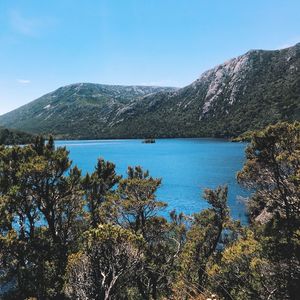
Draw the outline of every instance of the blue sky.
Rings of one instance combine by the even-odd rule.
[[[292,45],[300,41],[300,0],[138,0],[0,0],[0,114],[7,112],[63,85],[78,82],[90,82],[111,84],[140,85],[185,86],[197,78],[204,71],[235,56],[242,54],[250,49],[276,49]]]

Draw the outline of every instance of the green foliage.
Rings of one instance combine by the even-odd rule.
[[[147,234],[146,230],[147,222],[162,209],[166,207],[166,203],[161,202],[156,200],[155,193],[161,183],[161,179],[155,179],[149,176],[149,172],[144,172],[140,166],[133,168],[129,167],[127,172],[128,178],[120,180],[117,191],[111,199],[113,204],[117,209],[116,219],[121,221],[123,225],[137,233],[141,233],[145,238]]]
[[[155,196],[155,192],[161,183],[161,179],[152,178],[146,170],[146,172],[139,166],[135,168],[129,167],[127,172],[128,177],[120,181],[118,188],[108,205],[115,208],[114,222],[130,230],[136,234],[140,234],[145,241],[143,252],[143,259],[140,263],[139,268],[134,280],[136,283],[137,289],[144,299],[152,298],[157,299],[159,295],[170,292],[171,286],[170,278],[174,261],[178,251],[176,240],[172,239],[169,233],[171,228],[166,219],[156,215],[166,207],[166,203],[158,201]]]
[[[237,241],[225,249],[220,260],[217,264],[211,266],[209,273],[212,278],[210,283],[213,285],[215,281],[219,283],[216,291],[219,295],[223,295],[225,299],[269,299],[274,299],[273,295],[276,291],[277,287],[276,285],[279,281],[278,274],[269,260],[264,258],[262,245],[254,236],[251,231],[246,231],[244,236],[240,237]]]
[[[19,131],[0,127],[0,145],[15,145],[26,144],[30,143],[34,141],[34,136],[28,133],[23,132]]]
[[[300,123],[296,122],[292,124],[284,123],[280,123],[274,126],[270,126],[263,130],[254,134],[251,142],[246,151],[247,161],[243,169],[238,175],[238,181],[247,187],[255,189],[256,193],[251,204],[257,204],[251,209],[254,216],[262,213],[262,208],[271,213],[280,215],[280,218],[292,221],[296,225],[296,221],[300,207],[299,199],[300,187],[300,172],[299,168],[300,162]]]
[[[227,187],[219,187],[215,190],[205,190],[204,197],[211,206],[212,207],[199,213],[193,215],[191,226],[187,232],[186,241],[181,256],[181,264],[183,280],[194,286],[190,293],[196,296],[199,291],[204,292],[207,278],[207,266],[209,263],[218,252],[218,248],[222,240],[222,234],[232,228],[233,223],[229,216],[229,210],[227,206]]]
[[[128,230],[116,225],[105,224],[99,226],[84,233],[83,247],[83,251],[70,256],[67,268],[66,294],[72,299],[109,299],[113,298],[118,299],[118,295],[122,295],[122,289],[129,280],[128,273],[137,271],[137,267],[142,258],[142,249],[144,242],[142,237],[136,235]]]
[[[37,138],[35,143],[29,146],[21,147],[2,148],[0,152],[0,204],[1,228],[1,250],[10,254],[1,256],[1,261],[5,274],[4,279],[16,281],[16,293],[21,299],[34,295],[43,298],[58,296],[62,291],[64,270],[66,265],[68,252],[76,246],[74,242],[78,236],[83,212],[83,204],[82,193],[80,189],[80,171],[75,167],[70,169],[71,163],[68,157],[68,153],[65,148],[54,149],[53,141],[50,137],[49,141],[45,146],[43,138]],[[69,177],[65,173],[69,171]]]
[[[85,191],[85,195],[89,213],[90,223],[92,227],[96,227],[101,223],[105,222],[105,218],[104,214],[103,207],[106,203],[107,198],[111,195],[114,187],[120,181],[121,177],[116,174],[115,167],[114,163],[104,161],[103,159],[99,159],[95,170],[92,174],[88,174],[83,178],[82,183],[83,190]]]
[[[0,146],[0,284],[3,291],[0,295],[3,299],[133,299],[139,300],[174,299],[263,299],[297,299],[299,294],[300,266],[299,172],[300,162],[300,126],[297,122],[292,124],[280,123],[253,134],[252,140],[247,149],[247,160],[242,171],[238,175],[238,181],[253,192],[249,200],[250,225],[242,227],[238,222],[231,219],[227,203],[228,191],[227,186],[205,191],[204,196],[210,207],[190,216],[172,211],[167,219],[160,213],[168,206],[156,198],[156,192],[161,184],[161,179],[154,178],[140,167],[129,167],[126,178],[117,175],[114,164],[100,158],[93,173],[82,176],[77,167],[72,167],[66,148],[55,148],[53,138],[49,138],[47,143],[39,136],[32,145],[10,147]]]
[[[254,131],[247,131],[241,134],[237,137],[231,139],[232,142],[251,142],[253,134],[254,134]]]
[[[292,124],[286,123],[279,123],[254,134],[253,138],[246,151],[247,159],[243,169],[238,175],[239,182],[255,191],[249,202],[251,220],[255,225],[259,222],[261,225],[257,229],[262,236],[261,242],[264,248],[264,252],[269,260],[274,262],[277,268],[281,270],[281,285],[276,290],[278,296],[286,295],[289,299],[293,299],[299,294],[300,276],[300,248],[299,237],[300,219],[299,215],[300,207],[300,123],[296,122]]]

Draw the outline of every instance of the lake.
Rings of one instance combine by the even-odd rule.
[[[97,158],[101,157],[115,163],[117,172],[126,177],[126,171],[128,166],[135,166],[139,165],[150,171],[150,176],[162,178],[162,184],[157,193],[157,198],[168,203],[167,211],[175,210],[189,214],[200,211],[208,206],[205,201],[201,197],[205,188],[214,188],[220,185],[228,184],[229,190],[229,204],[232,216],[236,219],[240,219],[243,223],[246,222],[245,211],[245,207],[243,199],[247,194],[237,183],[235,178],[236,174],[242,167],[245,160],[244,152],[246,145],[245,143],[234,143],[219,139],[157,139],[155,144],[145,144],[140,140],[121,140],[57,141],[56,146],[66,146],[70,152],[70,156],[73,161],[84,173],[93,171],[97,162]]]

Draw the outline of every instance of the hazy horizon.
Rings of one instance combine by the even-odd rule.
[[[252,49],[263,49],[267,50],[285,48],[300,42],[300,20],[298,16],[300,5],[298,1],[283,2],[278,0],[261,2],[257,0],[245,3],[235,0],[221,3],[216,0],[207,2],[194,0],[188,1],[155,0],[146,2],[135,0],[129,0],[123,3],[115,0],[98,1],[94,0],[87,2],[81,1],[61,0],[39,3],[32,0],[23,0],[15,1],[3,0],[0,4],[0,44],[1,48],[0,59],[2,70],[0,77],[1,90],[0,97],[0,115],[12,110],[62,86],[80,82],[120,85],[146,85],[182,87],[189,84],[200,76],[202,72]]]

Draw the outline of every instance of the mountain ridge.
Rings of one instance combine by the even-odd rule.
[[[136,86],[102,85],[83,83],[69,85],[53,91],[26,105],[30,113],[24,111],[24,106],[0,117],[0,123],[8,127],[20,128],[35,133],[51,133],[58,137],[65,138],[134,138],[157,137],[188,137],[211,136],[229,137],[238,135],[248,130],[258,129],[281,120],[291,121],[300,119],[300,42],[294,46],[279,50],[251,50],[241,55],[202,73],[199,78],[186,87],[180,88],[173,88]],[[48,103],[52,96],[65,104],[66,113],[59,111],[57,115],[45,114],[45,110],[50,111],[52,103]],[[80,102],[75,113],[70,104]],[[100,89],[102,93],[95,94]],[[34,110],[37,103],[39,108]],[[36,122],[32,122],[31,115]]]
[[[62,130],[62,137],[68,135],[68,130],[72,130],[75,120],[92,123],[99,123],[98,125],[108,124],[114,121],[115,117],[121,112],[131,106],[133,101],[137,101],[144,96],[163,91],[175,90],[177,88],[165,87],[139,86],[105,85],[101,84],[82,83],[78,83],[61,87],[13,111],[1,116],[1,124],[6,124],[5,127],[18,128],[37,134],[49,134],[60,135]],[[79,131],[76,137],[84,136],[85,132]],[[52,123],[52,116],[59,120]]]
[[[300,119],[300,43],[295,46],[281,50],[270,51],[258,50],[249,51],[245,54],[232,59],[205,72],[191,84],[174,92],[171,98],[172,105],[168,107],[168,103],[161,100],[159,110],[163,112],[159,117],[155,116],[156,122],[160,122],[159,128],[160,132],[159,136],[165,137],[180,136],[184,137],[213,136],[225,137],[236,136],[248,130],[258,129],[281,120],[291,121]],[[136,128],[138,124],[145,123],[140,129],[148,128],[153,119],[151,116],[148,122],[144,119],[133,120],[135,124],[128,131],[132,132],[132,128]],[[143,111],[146,118],[151,111]],[[143,136],[149,133],[144,131]],[[139,134],[135,131],[133,136]],[[148,97],[148,102],[152,100]],[[121,135],[125,133],[121,131]]]

